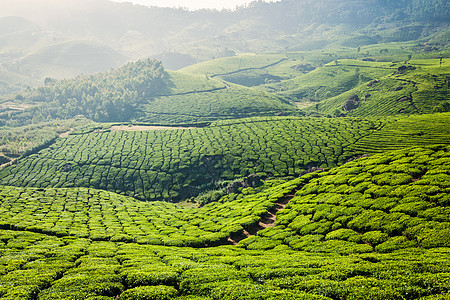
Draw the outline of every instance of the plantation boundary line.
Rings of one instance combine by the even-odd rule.
[[[343,155],[345,151],[348,151],[349,153],[352,151],[358,151],[360,150],[355,150],[353,146],[357,144],[359,141],[372,135],[377,131],[381,130],[385,127],[386,123],[386,121],[380,122],[381,124],[377,127],[371,131],[366,135],[361,135],[361,137],[357,138],[353,143],[342,147],[343,152],[341,156]],[[365,153],[359,153],[362,154],[367,154]]]
[[[212,78],[219,76],[223,76],[235,74],[241,72],[252,70],[260,70],[274,66],[288,59],[286,58],[284,58],[276,62],[265,66],[254,68],[247,68],[241,69],[226,73],[219,74],[215,74],[210,76]]]
[[[361,65],[343,64],[339,64],[338,66],[345,66],[354,67],[369,68],[378,69],[391,70],[395,70],[395,68],[393,67],[381,67],[371,66]],[[335,66],[337,65],[326,65],[323,67],[329,67],[327,68],[333,67],[337,67]]]
[[[212,92],[220,90],[223,90],[228,88],[227,86],[223,86],[225,87],[216,88],[208,90],[192,91],[180,93],[165,95],[159,95],[152,98],[165,97],[178,96],[191,94],[204,93]]]
[[[272,111],[256,112],[257,114],[253,116],[251,115],[246,114],[239,118],[245,118],[258,117],[262,116],[271,117],[275,116],[275,114],[279,112],[279,110],[277,111]],[[204,115],[186,114],[175,113],[155,112],[149,112],[150,114],[159,115],[181,116],[198,117],[209,117],[208,115]],[[236,119],[236,115],[217,115],[216,118],[223,117],[228,117],[231,119]],[[219,121],[223,121],[224,120],[216,119]]]

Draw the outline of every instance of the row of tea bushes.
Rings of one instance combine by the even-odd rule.
[[[59,238],[36,233],[17,231],[0,230],[0,299],[161,299],[370,299],[446,299],[450,290],[450,265],[448,248],[402,250],[387,254],[372,253],[343,256],[336,254],[302,252],[285,249],[263,251],[247,250],[233,246],[225,246],[199,249],[144,245],[131,243],[96,241],[78,238]]]
[[[143,202],[110,192],[83,188],[61,189],[48,189],[5,187],[0,187],[0,228],[32,231],[61,237],[66,236],[104,240],[149,244],[198,247],[225,244],[231,235],[241,234],[245,228],[252,227],[285,195],[293,192],[306,179],[298,179],[284,183],[278,181],[273,187],[269,181],[257,194],[253,188],[248,188],[238,195],[234,194],[224,197],[218,202],[208,204],[201,208],[189,208],[166,202]]]
[[[220,122],[204,128],[132,132],[105,132],[73,135],[58,140],[48,148],[21,160],[15,165],[0,170],[0,182],[4,185],[39,187],[89,187],[111,191],[147,200],[179,200],[189,198],[215,186],[215,182],[225,179],[230,180],[255,173],[261,176],[286,176],[298,175],[310,167],[327,167],[341,164],[358,152],[345,150],[365,136],[372,134],[382,123],[360,119],[316,119],[284,117],[282,118],[255,118],[238,121]]]
[[[420,148],[409,148],[358,159],[335,169],[317,174],[318,178],[312,179],[303,187],[283,210],[278,212],[275,227],[258,232],[258,236],[242,240],[240,244],[248,249],[267,249],[279,245],[288,245],[294,249],[315,252],[335,252],[343,254],[356,253],[379,252],[383,253],[405,248],[425,248],[450,247],[450,147],[442,145]]]

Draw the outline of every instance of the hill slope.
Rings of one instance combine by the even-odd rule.
[[[333,116],[384,116],[402,114],[418,114],[449,111],[449,93],[448,89],[449,63],[448,59],[435,59],[436,55],[446,56],[442,53],[436,54],[429,53],[416,49],[418,44],[406,43],[395,44],[391,43],[365,47],[361,50],[331,46],[324,51],[292,52],[277,54],[240,55],[235,57],[218,59],[184,68],[183,72],[198,74],[210,74],[209,76],[240,85],[252,87],[281,97],[290,101],[307,114],[318,114]],[[359,97],[349,106],[347,100],[354,95]],[[410,60],[411,55],[419,58]]]
[[[397,69],[387,76],[381,76],[368,82],[366,81],[361,85],[338,96],[327,99],[317,105],[315,109],[321,112],[331,114],[340,111],[352,116],[380,116],[402,114],[417,114],[450,111],[450,94],[448,82],[450,65],[450,61],[437,59],[429,59],[427,60],[413,60],[406,64],[400,63],[390,65]],[[348,98],[356,94],[360,100],[356,103],[356,107],[350,109],[345,104]]]
[[[6,124],[15,126],[30,124],[36,116],[46,120],[62,119],[69,119],[81,115],[92,120],[102,122],[128,122],[132,121],[137,122],[166,124],[187,123],[203,123],[217,120],[259,116],[273,116],[279,114],[288,115],[297,114],[297,110],[291,103],[280,97],[265,92],[227,83],[204,76],[179,72],[167,72],[159,61],[147,59],[127,64],[119,68],[105,72],[87,76],[79,76],[73,79],[57,80],[50,78],[46,78],[44,86],[5,98],[5,101],[15,102],[19,105],[24,104],[32,107],[11,114],[7,113],[0,115],[0,119]]]
[[[142,199],[182,200],[219,186],[221,180],[232,180],[255,173],[263,177],[298,175],[312,167],[329,167],[342,164],[348,159],[359,155],[416,145],[442,143],[450,143],[448,123],[449,114],[438,114],[378,120],[351,118],[320,119],[291,117],[244,119],[218,122],[204,128],[138,131],[100,132],[70,135],[66,138],[57,139],[56,143],[38,153],[20,160],[16,164],[0,170],[1,184],[8,185],[46,187],[93,187],[122,193]]]
[[[445,0],[423,1],[419,0],[394,2],[382,0],[365,1],[357,0],[322,0],[313,2],[308,0],[286,0],[269,3],[258,1],[231,11],[202,10],[193,12],[180,9],[134,6],[129,3],[119,3],[103,0],[65,1],[63,5],[59,1],[51,0],[35,3],[24,0],[4,0],[0,18],[4,18],[0,39],[0,62],[8,65],[10,72],[26,75],[30,85],[34,86],[48,77],[55,77],[93,69],[98,72],[114,66],[107,63],[114,63],[116,56],[129,61],[150,57],[162,59],[165,66],[182,67],[198,62],[241,53],[259,53],[291,51],[318,50],[334,44],[345,47],[354,48],[393,42],[416,41],[422,43],[427,42],[426,48],[436,51],[448,50],[448,40],[427,40],[433,33],[445,31],[448,26],[449,5]],[[99,58],[102,64],[93,64],[91,68],[77,64],[69,64],[66,70],[55,64],[50,68],[41,66],[49,57],[34,55],[32,64],[22,58],[31,52],[50,50],[53,54],[55,49],[45,49],[40,46],[56,45],[73,41],[83,41],[83,43],[100,42],[109,54]],[[59,61],[69,62],[66,55],[75,53],[62,51],[59,56]],[[2,42],[12,43],[15,51],[1,47]],[[7,81],[8,85],[15,87],[14,81]],[[2,41],[6,28],[9,35]],[[17,26],[17,18],[21,18],[22,24]],[[11,58],[19,60],[11,66]],[[100,57],[92,54],[91,59]]]
[[[278,244],[287,243],[293,248],[315,252],[334,252],[345,254],[356,252],[362,253],[375,251],[383,252],[412,247],[434,248],[435,247],[450,247],[449,222],[450,218],[449,201],[449,181],[450,155],[448,146],[433,146],[422,148],[410,148],[359,159],[327,172],[316,174],[317,178],[312,180],[296,193],[284,210],[278,212],[276,222],[277,226],[258,232],[258,236],[239,242],[248,249],[266,249]]]
[[[0,295],[7,299],[42,299],[94,297],[104,299],[162,298],[167,299],[237,299],[368,299],[446,299],[450,287],[448,206],[449,202],[449,146],[411,148],[359,159],[330,171],[312,173],[285,183],[267,182],[263,190],[245,189],[241,195],[232,194],[200,209],[189,209],[166,203],[145,203],[109,192],[87,189],[39,189],[4,187],[0,188],[0,252]],[[237,246],[223,246],[198,249],[147,244],[162,243],[182,245],[201,236],[201,242],[223,243],[227,234],[235,235],[249,230],[269,212],[277,208],[276,202],[287,196],[290,202],[276,214],[276,226],[257,231],[257,235],[243,240]]]

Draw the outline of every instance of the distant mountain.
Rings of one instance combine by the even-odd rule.
[[[44,77],[63,78],[70,78],[82,74],[90,74],[107,70],[124,64],[129,58],[101,42],[86,39],[82,40],[77,40],[64,33],[42,29],[42,27],[22,17],[5,17],[0,19],[0,62],[2,66],[0,70],[0,78],[3,84],[0,93],[7,93],[19,90],[26,86],[42,84]]]
[[[37,50],[19,59],[17,63],[32,66],[37,70],[44,70],[45,73],[58,77],[68,78],[73,77],[79,74],[90,74],[107,70],[111,68],[120,66],[127,61],[128,57],[118,52],[103,44],[94,41],[78,40],[67,41],[40,48]]]
[[[257,52],[278,52],[288,50],[305,50],[318,49],[337,41],[346,41],[347,45],[357,46],[386,42],[416,40],[448,26],[450,10],[448,1],[400,0],[395,1],[385,0],[287,0],[271,3],[257,1],[232,11],[201,10],[192,12],[181,9],[147,7],[104,0],[68,0],[64,1],[50,0],[35,2],[24,0],[3,0],[0,16],[0,63],[6,64],[11,72],[31,74],[39,80],[49,76],[62,76],[57,66],[64,64],[65,75],[103,71],[124,62],[145,57],[156,57],[172,70],[199,62],[240,53]],[[9,66],[11,59],[18,59],[16,65]],[[49,67],[47,54],[57,56],[52,58]],[[73,60],[66,55],[73,55],[74,50],[77,57]],[[96,55],[80,56],[79,52]],[[107,53],[99,60],[100,53]]]

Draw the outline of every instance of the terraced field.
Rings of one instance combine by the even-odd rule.
[[[311,167],[328,167],[340,165],[350,158],[367,153],[378,152],[426,143],[450,143],[450,134],[448,126],[449,114],[438,114],[406,118],[388,119],[382,121],[352,118],[324,119],[283,117],[279,118],[263,118],[218,122],[206,128],[127,132],[123,131],[74,134],[57,140],[55,144],[0,171],[1,184],[7,185],[37,187],[89,187],[107,190],[147,200],[167,200],[176,201],[198,195],[202,191],[215,188],[223,180],[233,180],[255,173],[263,177],[297,176]]]
[[[390,66],[395,67],[395,71],[386,76],[373,77],[374,80],[362,80],[363,84],[335,97],[332,97],[318,104],[314,109],[324,113],[332,114],[336,114],[336,110],[343,112],[343,104],[353,95],[357,95],[360,100],[357,108],[344,113],[350,116],[383,116],[403,114],[419,114],[449,111],[450,105],[450,94],[448,85],[450,61],[446,60],[441,64],[439,59],[429,59],[425,60],[412,60],[406,65],[403,63],[395,63]]]
[[[141,202],[109,192],[87,189],[43,189],[2,187],[0,195],[1,226],[0,235],[0,297],[6,299],[283,299],[446,299],[450,291],[449,218],[450,146],[432,146],[423,148],[410,148],[362,158],[326,172],[315,172],[288,182],[269,182],[258,191],[251,188],[243,190],[241,194],[231,194],[200,209],[183,208],[173,204]],[[218,234],[238,235],[249,230],[271,210],[279,200],[298,190],[283,210],[277,212],[275,226],[258,231],[257,235],[241,240],[237,246],[197,248],[151,245],[159,238],[149,239],[152,234],[160,234],[160,243],[166,238],[169,245],[175,241],[182,247],[197,234],[210,237],[212,243]],[[253,223],[238,223],[249,216],[255,219]],[[218,239],[215,244],[227,243],[226,239]],[[234,226],[241,226],[238,231],[226,229]]]
[[[399,249],[412,247],[433,248],[450,246],[450,211],[449,207],[450,185],[450,148],[446,146],[434,146],[427,148],[410,148],[359,159],[332,170],[318,174],[318,178],[309,181],[277,216],[276,226],[259,232],[257,236],[241,241],[240,244],[250,249],[269,248],[275,245],[288,244],[291,248],[313,252],[335,252],[343,254],[374,252],[388,252]]]
[[[133,196],[139,199],[153,200],[157,199],[176,200],[189,198],[206,189],[215,187],[215,182],[222,180],[232,180],[255,173],[263,177],[297,175],[311,167],[325,167],[339,164],[356,154],[345,150],[351,145],[380,127],[381,122],[358,119],[308,119],[283,117],[285,118],[262,118],[219,122],[205,128],[130,132],[103,132],[84,134],[74,134],[59,140],[48,148],[0,171],[1,182],[5,185],[44,187],[90,187],[108,190]]]

